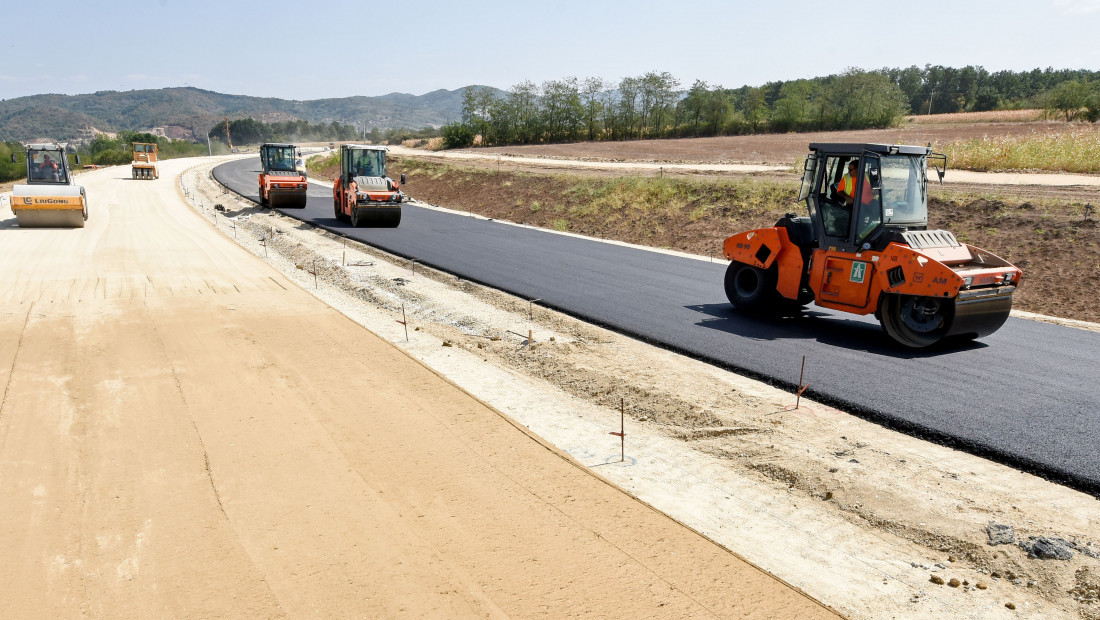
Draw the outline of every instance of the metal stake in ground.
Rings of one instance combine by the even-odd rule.
[[[533,344],[533,302],[541,301],[540,297],[535,299],[529,299],[529,324],[528,345]]]
[[[611,435],[619,436],[621,440],[621,457],[620,462],[625,462],[625,398],[621,398],[621,423],[620,432],[610,432]]]
[[[796,405],[795,409],[797,410],[799,407],[800,398],[802,394],[809,386],[809,384],[803,384],[805,366],[806,356],[803,356],[802,363],[802,368],[800,373],[799,388],[796,395]]]
[[[398,322],[404,326],[406,341],[407,343],[409,340],[407,326],[407,321],[405,311],[405,307],[403,302],[401,306],[402,310],[402,320]]]

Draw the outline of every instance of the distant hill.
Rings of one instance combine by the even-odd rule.
[[[116,132],[120,130],[153,131],[174,138],[205,140],[206,134],[217,121],[227,116],[231,119],[251,117],[268,122],[301,119],[314,123],[337,122],[356,126],[360,130],[439,126],[461,118],[463,89],[439,90],[422,95],[395,93],[374,97],[363,96],[302,101],[223,94],[189,87],[152,90],[107,91],[78,95],[46,94],[0,101],[0,141],[44,139],[85,141],[98,132]]]

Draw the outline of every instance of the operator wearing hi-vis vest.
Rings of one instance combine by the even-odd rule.
[[[853,205],[858,167],[857,161],[851,161],[848,165],[848,173],[843,176],[836,189],[837,195],[841,197],[847,206]],[[869,184],[865,176],[864,181],[863,204],[870,204],[872,197],[872,193]]]

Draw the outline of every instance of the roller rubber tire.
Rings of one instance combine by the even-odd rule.
[[[882,327],[889,337],[903,346],[916,349],[929,347],[940,342],[949,332],[953,315],[954,299],[889,294],[884,297],[880,314]]]
[[[759,311],[773,307],[778,300],[779,296],[776,290],[777,277],[773,270],[764,270],[757,267],[734,261],[727,269],[724,280],[725,291],[730,303],[740,310],[749,311]]]

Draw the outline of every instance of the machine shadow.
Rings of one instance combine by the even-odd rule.
[[[901,359],[913,359],[934,358],[942,355],[985,348],[987,344],[967,339],[948,339],[926,349],[908,349],[890,340],[877,324],[844,318],[811,307],[770,314],[755,314],[738,311],[729,304],[698,304],[684,307],[712,318],[699,320],[695,325],[750,339],[770,341],[785,340],[809,340],[844,349],[865,351],[870,354]]]

